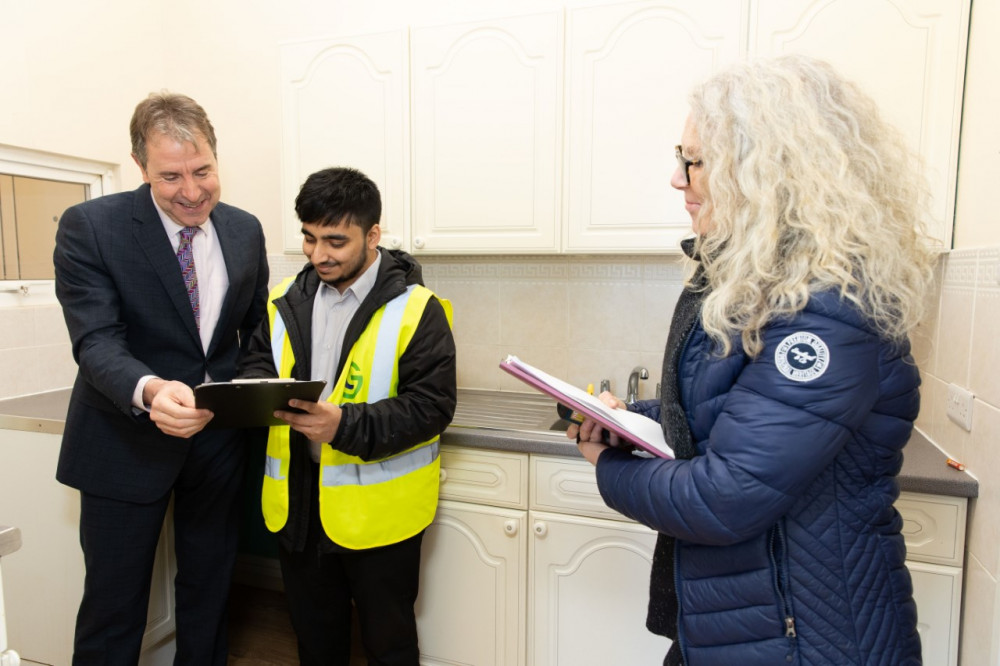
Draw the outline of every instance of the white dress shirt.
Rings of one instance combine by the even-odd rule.
[[[220,317],[222,305],[228,290],[229,284],[228,274],[220,243],[210,216],[207,221],[198,227],[199,231],[192,237],[192,250],[198,282],[200,335],[203,350],[207,352]],[[154,198],[153,202],[172,246],[175,256],[179,247],[181,226],[172,220],[157,204]],[[153,375],[140,378],[133,395],[133,405],[140,409],[147,410],[142,400],[143,389]],[[211,381],[211,377],[206,374],[205,381]]]
[[[360,305],[375,285],[382,254],[378,253],[374,262],[341,294],[336,288],[321,282],[314,299],[312,317],[312,345],[311,378],[325,380],[327,383],[320,397],[321,401],[326,400],[332,392],[338,378],[334,374],[341,357],[347,327]],[[315,462],[319,462],[321,446],[321,442],[310,442],[310,454]]]

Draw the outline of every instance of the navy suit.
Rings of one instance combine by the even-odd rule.
[[[132,396],[139,379],[146,374],[195,386],[209,376],[216,382],[234,378],[237,362],[265,311],[268,273],[263,231],[256,217],[220,202],[210,214],[226,264],[230,284],[207,354],[203,348],[177,258],[152,201],[148,184],[137,190],[98,198],[68,209],[60,220],[54,257],[57,295],[62,306],[79,370],[72,393],[57,471],[58,481],[82,491],[81,540],[88,572],[77,627],[74,663],[135,663],[145,622],[153,555],[167,505],[173,495],[178,576],[176,580],[177,662],[187,664],[225,664],[225,608],[236,547],[236,511],[248,436],[244,431],[207,429],[187,440],[162,434],[146,413],[132,408]]]

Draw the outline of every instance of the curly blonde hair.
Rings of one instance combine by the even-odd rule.
[[[875,103],[854,84],[843,80],[828,64],[803,56],[786,56],[740,63],[700,84],[691,95],[691,120],[700,137],[705,199],[701,210],[711,225],[695,242],[708,292],[702,311],[703,327],[727,355],[739,334],[743,350],[753,358],[763,350],[762,329],[773,320],[803,310],[812,292],[834,289],[857,306],[881,337],[903,341],[922,316],[925,290],[931,278],[934,258],[922,221],[929,195],[917,160],[900,134],[881,119]]]

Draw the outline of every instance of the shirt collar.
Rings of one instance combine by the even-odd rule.
[[[175,239],[184,227],[178,224],[165,213],[158,204],[150,191],[150,195],[154,206],[159,216],[161,222],[169,238]],[[214,233],[214,227],[212,223],[211,215],[207,220],[198,227],[202,230],[206,237],[211,238]]]

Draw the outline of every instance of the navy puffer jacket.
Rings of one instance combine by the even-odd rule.
[[[894,508],[903,451],[919,408],[919,376],[906,344],[888,344],[873,333],[853,306],[831,293],[814,294],[804,310],[789,320],[772,323],[764,332],[764,351],[754,360],[739,352],[720,358],[699,323],[685,341],[678,365],[679,394],[697,452],[691,460],[644,459],[613,449],[603,452],[596,467],[599,486],[606,503],[627,516],[677,539],[675,565],[679,614],[678,633],[687,666],[864,665],[911,666],[920,664],[920,646],[899,515]],[[659,419],[659,403],[642,405],[650,417]]]

